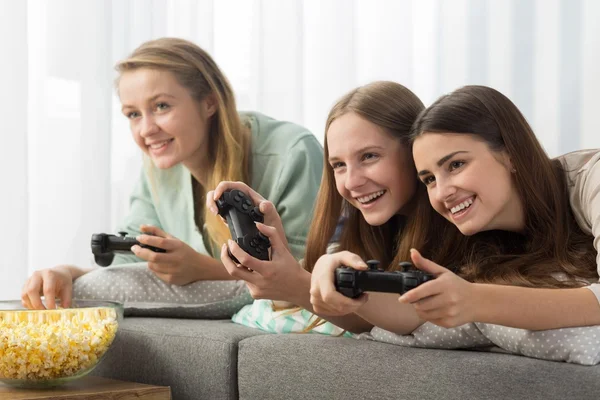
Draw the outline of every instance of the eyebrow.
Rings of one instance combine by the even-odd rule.
[[[378,146],[374,145],[372,146],[367,146],[360,149],[355,152],[354,153],[354,154],[358,154],[366,152],[370,150],[383,150],[385,149],[381,146]],[[337,161],[340,159],[337,157],[329,157],[328,161],[330,162]]]
[[[458,154],[465,153],[470,153],[467,151],[455,151],[443,157],[436,162],[437,166],[440,167],[449,160],[453,157]],[[418,176],[426,175],[430,171],[426,170],[422,170],[418,172]]]
[[[155,101],[156,99],[160,97],[164,97],[175,98],[175,96],[165,93],[159,93],[146,100],[149,102]],[[121,110],[123,110],[127,108],[134,108],[134,106],[123,104],[121,108]]]

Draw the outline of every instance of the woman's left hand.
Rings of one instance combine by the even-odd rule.
[[[310,286],[310,275],[295,259],[281,238],[277,228],[260,223],[256,223],[257,229],[267,237],[271,244],[271,261],[264,261],[253,257],[242,249],[238,244],[231,240],[222,246],[221,253],[221,261],[231,276],[245,281],[251,295],[255,299],[266,299],[289,302],[297,305],[301,304],[304,298],[308,299],[308,294]],[[236,264],[228,254],[228,248],[240,264]]]
[[[437,277],[407,292],[398,299],[402,303],[409,303],[413,305],[420,318],[431,322],[441,327],[450,328],[459,326],[474,321],[477,304],[474,291],[474,284],[464,280],[449,270],[423,257],[418,251],[413,249],[411,253],[411,258],[414,265],[419,269]]]
[[[160,253],[135,245],[132,248],[133,253],[138,257],[148,261],[148,268],[158,277],[166,283],[182,286],[194,282],[199,279],[199,272],[195,265],[198,264],[200,254],[184,242],[165,232],[157,227],[149,225],[142,225],[141,230],[143,234],[136,238],[140,243],[164,249],[166,253]]]

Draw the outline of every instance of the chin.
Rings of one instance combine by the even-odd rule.
[[[372,226],[380,226],[388,222],[391,217],[392,216],[374,215],[365,215],[363,212],[363,216],[368,224]]]
[[[472,236],[483,231],[484,229],[479,228],[469,224],[466,224],[462,226],[457,226],[457,227],[462,234],[466,236]]]
[[[156,159],[152,158],[153,164],[158,168],[164,170],[164,169],[168,169],[178,164],[178,162],[173,160],[163,159],[162,158]]]

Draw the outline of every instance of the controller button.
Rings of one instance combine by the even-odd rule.
[[[246,211],[247,210],[251,207],[247,204],[245,203],[242,203],[242,209]]]
[[[239,202],[240,202],[242,198],[241,197],[237,192],[234,196],[234,201]]]
[[[250,206],[252,205],[252,204],[251,200],[247,199],[244,200],[245,204],[246,204]]]

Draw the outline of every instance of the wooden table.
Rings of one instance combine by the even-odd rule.
[[[24,389],[14,388],[0,383],[0,400],[80,400],[84,399],[93,400],[131,400],[135,399],[150,400],[171,400],[171,394],[170,387],[162,386],[156,386],[131,382],[127,382],[92,376],[87,376],[66,384],[60,387],[41,390],[39,389]]]

